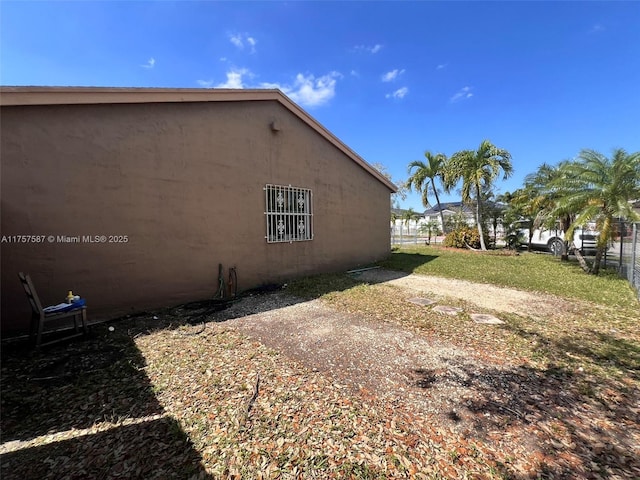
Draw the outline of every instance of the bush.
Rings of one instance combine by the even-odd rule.
[[[465,248],[470,247],[478,249],[481,248],[480,237],[477,229],[467,226],[462,226],[447,234],[444,241],[444,247]],[[485,236],[485,244],[488,244],[488,240]]]

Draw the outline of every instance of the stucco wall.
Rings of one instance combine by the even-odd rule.
[[[338,271],[383,257],[389,250],[389,189],[276,101],[29,106],[1,107],[2,194],[1,235],[127,236],[128,243],[81,243],[43,242],[38,244],[2,243],[2,329],[5,334],[27,328],[30,311],[16,275],[20,270],[31,274],[44,304],[59,303],[70,288],[87,299],[90,317],[95,319],[210,297],[215,292],[218,264],[237,267],[240,290],[264,283],[282,281],[313,272]],[[263,187],[270,183],[312,188],[314,204],[314,240],[290,244],[266,244]],[[280,130],[274,133],[269,125],[276,119]]]

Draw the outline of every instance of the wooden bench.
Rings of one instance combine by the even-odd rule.
[[[47,312],[42,306],[30,276],[21,272],[18,274],[32,309],[32,318],[30,328],[30,336],[33,343],[34,339],[36,348],[85,335],[87,332],[86,306],[82,304],[64,311],[58,312]],[[42,338],[45,328],[45,324],[66,318],[72,318],[74,323],[74,333],[42,344]],[[82,326],[82,331],[79,331],[79,320]]]

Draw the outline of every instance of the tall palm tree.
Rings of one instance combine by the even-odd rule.
[[[412,161],[407,168],[410,175],[407,184],[410,191],[413,186],[417,192],[422,193],[422,202],[426,209],[429,207],[428,197],[430,193],[434,194],[439,212],[443,230],[445,227],[444,218],[438,195],[438,191],[435,181],[436,177],[444,186],[444,175],[447,159],[445,155],[441,153],[434,154],[427,150],[424,154],[427,161],[426,163],[422,161]]]
[[[488,140],[484,140],[476,151],[470,150],[465,150],[455,153],[449,161],[445,173],[445,187],[450,189],[462,179],[462,201],[469,203],[475,196],[476,210],[476,220],[482,251],[487,250],[483,235],[481,214],[482,210],[482,194],[491,190],[492,185],[502,170],[503,179],[507,179],[513,172],[510,153],[506,150],[498,148]]]
[[[571,211],[576,213],[575,219],[567,230],[566,237],[572,240],[575,228],[593,221],[599,233],[596,244],[596,254],[591,273],[598,274],[602,257],[612,236],[615,218],[624,218],[630,220],[640,220],[640,215],[633,211],[630,201],[640,198],[640,152],[628,153],[623,149],[615,149],[610,159],[595,150],[586,149],[581,151],[576,161],[565,163],[562,168],[564,176],[555,183],[564,194],[558,200],[555,212]]]

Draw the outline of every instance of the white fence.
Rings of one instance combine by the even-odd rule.
[[[420,224],[417,229],[415,225],[408,228],[405,226],[395,225],[397,226],[391,226],[390,233],[391,245],[405,245],[416,244],[425,245],[425,243],[429,243],[433,244],[437,243],[441,243],[444,237],[432,234],[430,239],[429,235],[420,229]]]

